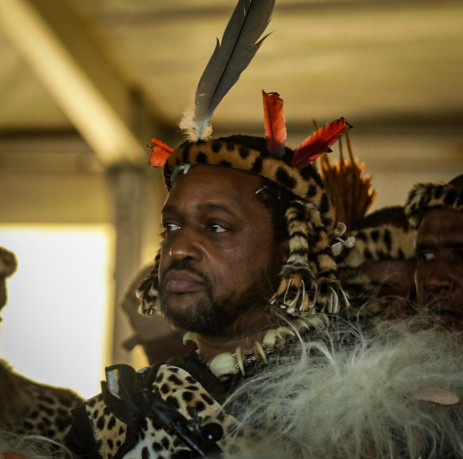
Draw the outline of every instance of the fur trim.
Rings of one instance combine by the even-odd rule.
[[[409,193],[405,206],[405,213],[412,227],[416,229],[420,225],[423,213],[428,209],[435,208],[446,208],[459,212],[463,212],[463,190],[460,189],[450,184],[436,183],[429,183],[425,184],[416,184]]]
[[[17,433],[7,430],[0,430],[0,458],[9,458],[24,459],[28,458],[39,459],[48,459],[53,458],[72,459],[75,455],[63,445],[51,439],[41,435]]]
[[[346,345],[358,331],[340,330],[324,338],[305,343],[302,355],[279,363],[245,384],[231,398],[228,404],[238,403],[237,410],[242,425],[255,427],[262,431],[262,441],[250,440],[247,453],[240,452],[240,457],[257,458],[275,457],[334,458],[404,458],[419,457],[426,458],[463,457],[463,405],[442,406],[449,403],[445,398],[440,398],[439,393],[448,394],[450,403],[454,403],[463,397],[463,359],[461,351],[461,336],[449,332],[408,327],[404,322],[394,324],[382,321],[375,333],[360,334],[354,346]],[[243,442],[236,436],[236,444]]]

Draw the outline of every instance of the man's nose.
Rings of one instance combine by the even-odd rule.
[[[175,235],[175,237],[170,245],[169,251],[169,255],[172,259],[177,260],[189,258],[195,260],[199,260],[201,256],[201,249],[200,238],[196,231],[187,227],[182,227]]]

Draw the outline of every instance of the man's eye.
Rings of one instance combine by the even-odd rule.
[[[206,229],[211,232],[218,233],[226,232],[228,230],[222,226],[222,225],[214,223],[211,223],[206,225]]]
[[[168,233],[179,230],[181,227],[178,225],[174,223],[168,223],[164,222],[163,225],[165,232]]]
[[[435,256],[433,252],[429,251],[419,251],[417,254],[417,258],[420,260],[427,261],[431,261],[435,259]]]

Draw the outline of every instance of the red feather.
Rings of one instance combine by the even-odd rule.
[[[283,107],[283,101],[276,92],[267,93],[262,90],[263,97],[265,128],[265,134],[267,141],[267,149],[273,156],[281,158],[284,154],[285,146],[285,142],[287,137]]]
[[[164,167],[165,163],[167,160],[168,156],[175,150],[163,142],[156,139],[151,139],[152,145],[146,146],[151,149],[151,154],[149,164],[153,167]]]
[[[325,152],[330,151],[330,147],[337,139],[343,135],[350,126],[344,118],[339,119],[327,124],[318,130],[302,142],[294,151],[288,161],[290,165],[303,169]]]

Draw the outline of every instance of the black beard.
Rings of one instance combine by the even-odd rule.
[[[171,265],[170,269],[187,269],[201,278],[206,288],[206,294],[202,299],[187,306],[182,312],[171,306],[165,299],[163,285],[160,281],[159,292],[161,314],[172,324],[176,327],[208,336],[218,335],[225,329],[236,321],[239,317],[255,308],[267,305],[272,294],[272,285],[267,269],[263,270],[253,286],[236,298],[214,298],[212,286],[207,278],[190,266],[189,262],[179,262]]]

